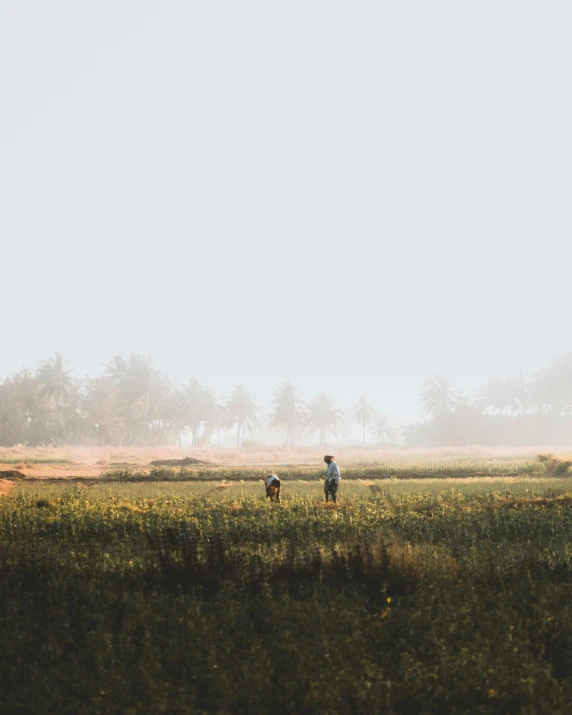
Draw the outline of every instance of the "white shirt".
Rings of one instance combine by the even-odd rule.
[[[332,460],[328,466],[327,471],[327,480],[334,480],[339,483],[341,477],[339,468],[337,464]]]

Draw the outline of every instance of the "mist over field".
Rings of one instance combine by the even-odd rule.
[[[203,441],[230,446],[244,441],[309,444],[384,443],[420,446],[572,444],[568,321],[569,212],[572,102],[568,91],[570,5],[564,2],[502,2],[292,2],[282,6],[267,3],[103,2],[95,4],[4,1],[0,10],[3,112],[0,118],[0,231],[3,259],[0,442],[189,445]],[[275,417],[276,393],[288,380],[315,420]],[[221,414],[233,396],[261,409],[245,419]],[[117,357],[138,362],[123,383],[105,368]],[[56,389],[49,375],[59,353],[68,384]]]
[[[0,445],[115,447],[121,446],[198,448],[255,447],[277,443],[291,449],[312,445],[356,447],[460,447],[470,445],[517,447],[540,445],[571,445],[572,428],[572,353],[564,353],[528,380],[521,374],[513,377],[488,379],[472,396],[458,391],[442,373],[426,380],[419,395],[420,417],[405,423],[376,408],[367,394],[360,395],[352,406],[340,404],[334,396],[323,392],[308,399],[288,378],[278,385],[266,410],[244,385],[236,385],[228,395],[222,397],[193,377],[178,385],[155,367],[151,359],[136,355],[112,358],[98,377],[77,379],[60,352],[54,358],[42,361],[36,369],[23,368],[0,382]]]

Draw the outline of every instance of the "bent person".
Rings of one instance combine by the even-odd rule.
[[[281,483],[279,478],[274,474],[269,474],[265,480],[266,492],[266,497],[273,501],[275,500],[279,502],[280,500],[280,489]]]
[[[324,461],[328,466],[326,479],[324,485],[325,499],[328,503],[330,495],[334,503],[335,503],[337,499],[337,493],[341,476],[338,466],[334,460],[334,456],[327,455],[324,457]]]

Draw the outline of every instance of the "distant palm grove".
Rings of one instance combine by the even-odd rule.
[[[102,376],[77,380],[61,354],[44,361],[34,370],[25,368],[0,382],[0,445],[7,446],[22,443],[30,445],[57,444],[98,446],[111,445],[165,446],[169,445],[220,446],[222,433],[233,432],[233,442],[238,446],[248,444],[247,435],[264,420],[268,427],[281,431],[286,445],[293,446],[303,438],[312,437],[321,447],[334,440],[352,440],[352,426],[357,428],[361,444],[401,444],[414,447],[488,445],[572,444],[572,352],[562,355],[528,382],[523,376],[488,380],[472,399],[455,391],[447,378],[440,374],[427,381],[421,393],[422,419],[397,430],[386,415],[375,411],[366,396],[361,396],[350,412],[343,412],[329,395],[321,394],[307,404],[292,383],[286,379],[276,390],[269,414],[265,416],[251,394],[240,385],[221,400],[207,387],[192,378],[185,385],[175,385],[156,369],[149,358],[133,355],[126,359],[116,355],[105,367]]]

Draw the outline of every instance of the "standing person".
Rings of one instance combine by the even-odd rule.
[[[276,501],[280,502],[280,489],[281,483],[279,478],[274,474],[269,474],[265,480],[266,493],[266,497],[273,501],[276,497]]]
[[[324,461],[328,466],[326,479],[324,485],[325,501],[329,502],[329,496],[331,496],[334,503],[336,503],[337,498],[337,494],[340,478],[341,478],[338,466],[334,460],[334,456],[328,455],[324,456]]]

